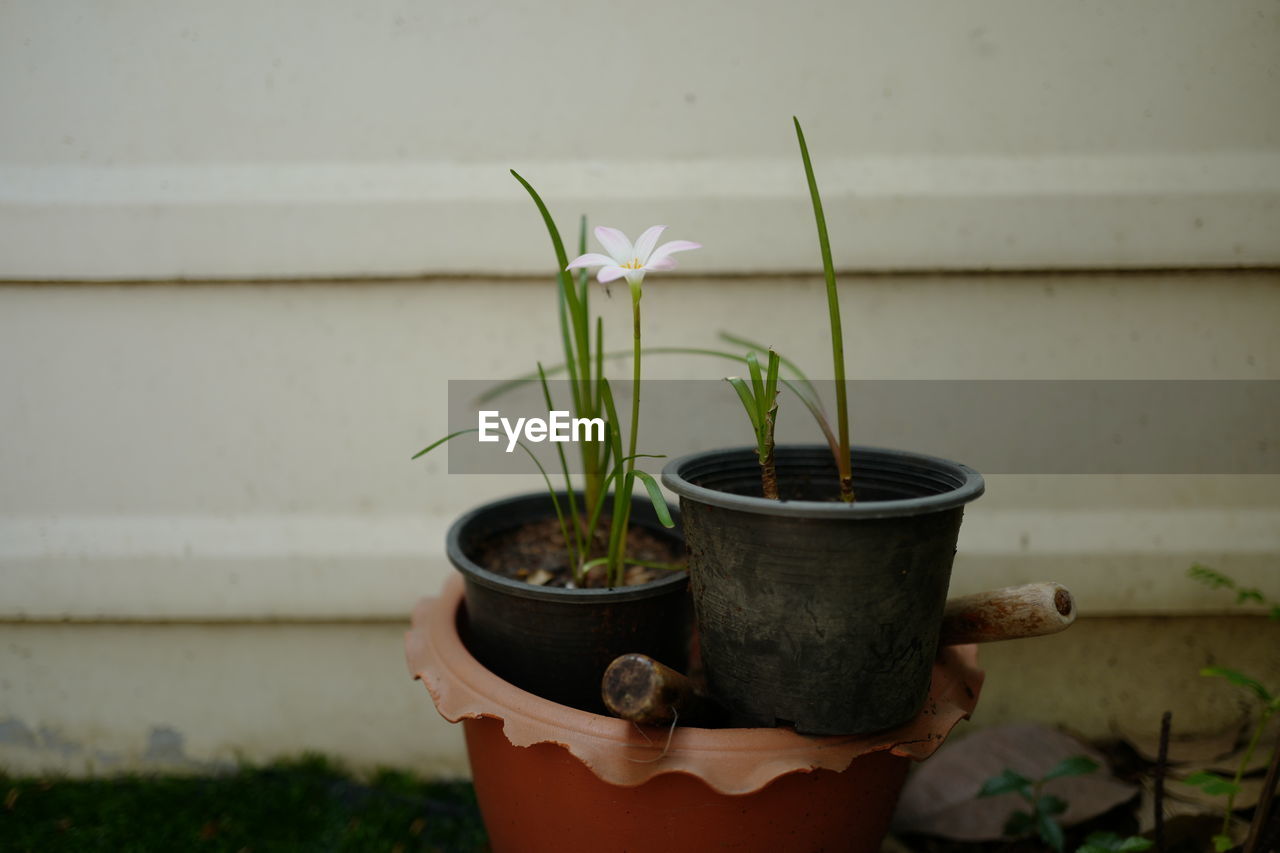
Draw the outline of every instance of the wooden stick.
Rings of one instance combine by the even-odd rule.
[[[1076,613],[1073,596],[1067,588],[1055,582],[1039,582],[949,599],[945,607],[939,642],[940,646],[990,642],[1047,635],[1064,630],[1074,622]]]
[[[1012,587],[952,599],[947,602],[939,634],[939,646],[990,642],[1051,634],[1066,629],[1075,619],[1074,599],[1066,588],[1056,583],[1045,582]],[[615,659],[605,671],[601,686],[603,703],[616,716],[641,724],[666,725],[676,722],[686,725],[713,726],[728,719],[728,712],[712,698],[700,692],[686,676],[642,654],[626,654]]]
[[[615,659],[606,670],[602,680],[602,698],[607,708],[617,716],[640,724],[667,725],[677,720],[682,725],[711,726],[727,717],[724,710],[713,700],[697,691],[689,678],[643,654],[626,654]]]
[[[1269,827],[1272,831],[1272,842],[1276,841],[1274,837],[1276,824],[1280,822],[1275,819],[1280,813],[1276,812],[1275,797],[1280,776],[1280,747],[1275,745],[1269,767],[1244,847],[1244,853],[1257,853],[1263,841],[1262,835]]]

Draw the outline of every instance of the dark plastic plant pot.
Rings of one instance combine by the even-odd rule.
[[[800,733],[853,734],[887,729],[915,716],[926,698],[964,505],[983,494],[983,477],[966,466],[921,454],[865,447],[852,448],[855,504],[840,502],[835,464],[825,446],[783,446],[775,451],[781,501],[763,499],[754,448],[711,451],[676,459],[663,470],[662,483],[679,495],[701,654],[711,691],[747,725],[793,724]]]
[[[501,678],[531,693],[582,710],[605,713],[600,697],[601,676],[611,661],[622,653],[641,652],[682,670],[687,665],[692,621],[687,572],[680,571],[643,585],[605,589],[571,589],[536,586],[490,571],[472,559],[486,538],[555,515],[549,495],[544,492],[503,499],[480,507],[457,519],[447,534],[446,548],[449,559],[464,577],[468,626],[464,641],[478,661]],[[679,529],[663,529],[648,503],[635,502],[632,509],[631,526],[642,526],[680,547]]]

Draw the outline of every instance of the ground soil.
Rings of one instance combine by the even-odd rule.
[[[558,520],[553,517],[529,523],[490,537],[478,549],[472,558],[482,567],[511,578],[535,582],[542,581],[539,585],[565,587],[569,585],[571,572],[565,540]],[[626,554],[628,559],[651,563],[683,564],[683,551],[674,540],[645,528],[633,525],[628,532]],[[667,576],[669,570],[627,564],[623,585],[631,587]],[[591,558],[602,556],[606,551],[609,526],[609,518],[603,518],[598,525],[593,541]],[[586,587],[606,587],[604,566],[597,566],[588,572]]]

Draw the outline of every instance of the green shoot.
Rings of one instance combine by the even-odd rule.
[[[1256,724],[1233,778],[1228,780],[1211,773],[1200,771],[1185,778],[1184,783],[1198,788],[1212,796],[1225,796],[1226,800],[1221,831],[1212,840],[1218,852],[1229,850],[1234,844],[1229,831],[1236,797],[1241,789],[1241,781],[1271,720],[1280,710],[1280,692],[1270,690],[1258,680],[1233,669],[1215,666],[1201,669],[1199,674],[1206,677],[1219,677],[1251,694],[1257,702],[1258,714]],[[1231,577],[1208,567],[1196,563],[1188,571],[1189,577],[1213,589],[1225,589],[1235,593],[1237,604],[1256,603],[1270,608],[1270,617],[1274,620],[1280,619],[1280,603],[1270,600],[1257,588],[1241,588]],[[1259,809],[1254,821],[1265,818],[1266,809]]]
[[[1275,621],[1280,621],[1280,602],[1268,601],[1260,589],[1251,587],[1247,588],[1241,587],[1230,577],[1212,568],[1199,564],[1195,564],[1187,571],[1190,577],[1211,589],[1228,589],[1236,594],[1236,603],[1241,605],[1249,603],[1254,603],[1270,607],[1269,614],[1270,618]]]
[[[1057,853],[1062,853],[1065,845],[1065,835],[1057,817],[1067,810],[1067,803],[1054,795],[1043,793],[1043,787],[1050,780],[1095,772],[1100,766],[1087,756],[1075,756],[1065,759],[1036,781],[1009,769],[985,781],[978,794],[979,798],[1015,792],[1029,803],[1030,811],[1016,810],[1011,814],[1004,827],[1004,835],[1017,838],[1034,834]]]
[[[754,352],[747,354],[746,359],[750,377],[750,385],[740,377],[726,377],[727,381],[733,386],[743,404],[752,425],[756,441],[758,459],[761,470],[762,492],[765,499],[779,500],[774,454],[775,445],[774,434],[778,406],[777,402],[780,356],[770,348],[768,365],[763,376]]]
[[[644,486],[659,519],[666,527],[674,526],[664,498],[651,476],[635,469],[635,460],[645,455],[637,453],[640,377],[640,287],[631,285],[634,323],[632,409],[628,443],[624,453],[617,415],[603,370],[605,357],[603,319],[596,317],[594,342],[589,307],[590,276],[584,268],[575,275],[567,269],[569,261],[560,232],[545,203],[530,183],[512,169],[511,174],[527,191],[542,219],[551,242],[557,268],[557,317],[564,358],[561,364],[546,368],[538,362],[536,371],[501,384],[481,398],[487,400],[526,382],[539,381],[548,410],[555,409],[547,377],[561,372],[568,375],[574,417],[606,420],[605,441],[576,441],[581,458],[583,489],[575,490],[562,447],[556,445],[568,510],[564,510],[545,470],[529,449],[521,444],[541,470],[563,530],[572,585],[583,585],[587,570],[600,561],[591,553],[612,489],[612,502],[606,548],[607,584],[615,587],[623,582],[632,497],[631,492],[637,481]],[[464,430],[450,434],[414,455],[414,460],[453,438],[475,430]],[[586,218],[579,221],[579,255],[586,253]]]

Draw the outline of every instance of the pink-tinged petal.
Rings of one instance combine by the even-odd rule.
[[[643,266],[654,249],[661,234],[665,230],[665,226],[651,226],[635,241],[634,252],[635,258]]]
[[[644,265],[644,269],[651,271],[666,271],[676,268],[676,262],[671,258],[660,258],[655,261],[652,260],[648,263]]]
[[[601,268],[597,275],[597,280],[603,285],[623,277],[628,271],[617,265],[612,265]]]
[[[624,233],[617,229],[598,225],[594,230],[596,238],[616,263],[621,264],[630,263],[634,258],[633,246]]]
[[[567,265],[566,270],[586,267],[608,265],[613,265],[617,262],[608,256],[597,253],[587,253],[576,258]]]
[[[675,252],[702,248],[701,244],[689,241],[681,240],[669,242],[656,248],[649,257],[649,262],[645,265],[652,268],[653,262],[662,261]]]

